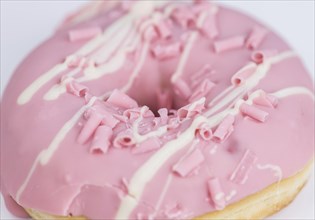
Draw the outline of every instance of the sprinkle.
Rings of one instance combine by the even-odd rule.
[[[96,130],[94,135],[90,151],[92,153],[107,153],[108,149],[110,145],[110,139],[113,133],[112,128],[111,128],[107,126],[99,126]]]
[[[134,108],[138,107],[138,105],[136,101],[124,93],[116,89],[111,93],[111,94],[109,98],[108,98],[106,102],[114,105],[119,107],[126,108]]]
[[[253,99],[253,103],[257,105],[268,107],[272,107],[272,108],[276,107],[278,101],[277,97],[276,97],[272,95],[267,94],[264,92],[262,92],[259,96]]]
[[[85,28],[73,30],[70,30],[68,33],[69,38],[71,42],[74,42],[82,40],[87,40],[92,38],[102,33],[102,31],[100,27],[89,27]]]
[[[212,132],[211,127],[206,123],[202,123],[204,124],[201,124],[199,128],[198,127],[197,131],[199,135],[203,140],[208,141],[212,138]]]
[[[192,94],[189,99],[190,102],[192,102],[199,99],[203,97],[206,97],[213,88],[215,85],[211,80],[207,79],[205,79],[201,84],[201,85],[197,87],[197,88]]]
[[[136,142],[132,135],[132,131],[128,129],[119,133],[116,137],[113,142],[113,146],[117,148],[129,147],[135,145],[136,143]]]
[[[238,184],[244,184],[248,178],[248,175],[253,165],[256,161],[257,160],[257,156],[251,151],[247,149],[243,156],[241,160],[233,172],[230,177],[230,181],[231,181]]]
[[[235,122],[235,118],[234,116],[229,114],[223,120],[219,126],[218,126],[213,135],[215,138],[216,139],[222,142],[227,139],[234,129],[233,126],[234,120]]]
[[[159,108],[164,108],[171,109],[171,108],[173,104],[173,99],[172,94],[170,89],[160,89],[160,88],[156,90],[157,102]]]
[[[255,73],[256,69],[257,69],[257,65],[254,63],[249,63],[251,64],[247,65],[241,69],[236,73],[232,76],[231,81],[233,85],[239,85],[244,84],[249,77],[254,73]]]
[[[165,21],[160,20],[162,21],[160,21],[156,23],[155,22],[155,27],[157,31],[157,32],[162,39],[169,39],[171,36],[171,31],[169,25],[170,24]]]
[[[224,209],[225,207],[226,206],[224,197],[225,195],[221,187],[221,185],[219,179],[215,177],[216,178],[211,178],[208,182],[208,191],[214,204],[215,208],[215,209],[220,210]]]
[[[166,124],[168,120],[168,112],[167,108],[162,108],[158,110],[158,114],[159,114],[161,120],[160,120],[162,125]]]
[[[203,97],[198,100],[192,103],[182,107],[181,108],[177,110],[177,115],[180,121],[181,120],[188,118],[191,118],[200,113],[204,110],[205,106],[204,108],[205,102],[205,98]]]
[[[185,99],[189,99],[187,98],[190,97],[191,93],[191,90],[187,83],[183,80],[182,79],[178,79],[174,84],[174,89],[176,94],[181,96]]]
[[[249,105],[245,103],[243,103],[240,107],[241,112],[246,115],[261,122],[265,122],[269,114],[269,113],[266,112],[252,105]]]
[[[142,36],[144,41],[151,43],[157,40],[158,38],[158,34],[156,30],[153,26],[150,26],[143,31],[143,36]]]
[[[151,137],[144,141],[140,144],[137,147],[133,148],[132,153],[135,154],[139,154],[151,152],[156,150],[160,148],[161,147],[161,143],[159,139],[160,138],[155,137]]]
[[[175,43],[167,45],[162,45],[158,44],[156,45],[151,49],[153,56],[159,60],[163,60],[175,57],[180,54],[181,50],[181,44],[178,42]]]
[[[225,39],[217,41],[214,42],[214,48],[216,53],[218,53],[230,50],[241,48],[243,47],[245,39],[244,36],[234,36],[236,37],[232,37]]]
[[[205,159],[201,151],[197,149],[190,153],[189,155],[185,156],[178,161],[173,167],[173,171],[178,174],[182,177],[186,177],[189,174],[201,164],[204,160]]]
[[[188,28],[194,26],[196,21],[194,20],[196,20],[195,16],[189,8],[182,6],[184,7],[179,7],[174,10],[171,15],[171,18],[180,25],[185,28]]]
[[[247,48],[252,50],[257,48],[259,46],[266,36],[268,32],[267,29],[264,28],[259,26],[255,26],[247,39],[245,44]]]
[[[88,92],[88,88],[85,86],[76,82],[73,80],[72,80],[66,84],[66,89],[68,93],[75,95],[79,97],[84,97],[87,92]]]
[[[216,19],[216,14],[212,13],[208,14],[207,12],[206,16],[207,16],[200,26],[198,23],[197,26],[200,32],[211,39],[213,39],[218,36],[219,32],[218,31]]]
[[[89,117],[87,121],[83,127],[77,139],[78,143],[83,144],[89,139],[100,124],[102,120],[102,116],[97,113],[94,111],[92,111],[89,116]]]
[[[277,50],[263,50],[259,51],[256,51],[252,53],[251,58],[255,63],[260,64],[264,62],[265,60],[270,58],[274,56],[278,53]]]

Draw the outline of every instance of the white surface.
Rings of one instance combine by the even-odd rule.
[[[1,76],[1,95],[9,79],[10,75],[26,55],[36,46],[52,34],[54,29],[66,14],[85,2],[85,1],[1,1],[1,62],[0,66]],[[314,75],[314,25],[314,9],[315,5],[314,1],[224,1],[221,3],[236,8],[255,17],[266,24],[286,39],[289,43],[302,57],[308,70]],[[314,212],[314,174],[311,179],[293,203],[279,213],[268,219],[315,219]],[[2,197],[0,207],[1,219],[17,219],[9,214],[4,205]]]

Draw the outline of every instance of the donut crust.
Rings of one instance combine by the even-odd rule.
[[[228,205],[224,210],[212,212],[198,217],[194,218],[194,220],[228,219],[238,220],[243,219],[263,219],[276,213],[291,203],[307,182],[307,181],[314,166],[314,159],[306,165],[303,170],[302,170],[293,176],[282,180],[278,183],[275,183],[258,192],[247,197],[235,203]],[[26,211],[33,219],[38,220],[86,220],[86,218],[81,216],[56,216],[48,214],[32,209],[27,208]]]

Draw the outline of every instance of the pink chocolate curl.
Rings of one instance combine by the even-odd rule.
[[[204,110],[205,106],[204,108],[205,102],[205,98],[202,98],[192,103],[182,107],[177,111],[177,113],[179,120],[182,120],[187,118],[191,118],[200,113]]]
[[[155,27],[160,38],[165,39],[169,39],[171,36],[171,31],[169,23],[168,23],[164,20],[163,20],[159,21],[159,22],[155,24]]]
[[[197,131],[199,135],[203,140],[208,141],[212,138],[212,131],[210,127],[207,123],[203,123],[198,129]]]
[[[216,18],[216,14],[210,13],[205,20],[201,26],[198,26],[199,31],[204,35],[207,37],[210,37],[208,38],[213,39],[218,36],[219,32],[218,31]]]
[[[242,48],[244,44],[245,39],[244,36],[236,36],[221,40],[219,40],[214,42],[214,48],[216,53],[220,53],[226,51],[235,49]]]
[[[211,178],[208,182],[208,191],[210,195],[215,207],[217,210],[221,210],[225,208],[226,204],[225,199],[225,195],[222,189],[219,179],[215,177],[216,178]]]
[[[277,50],[262,50],[260,51],[256,51],[252,53],[251,58],[255,63],[260,64],[262,63],[267,59],[274,56],[278,53]]]
[[[115,89],[110,96],[106,102],[114,105],[118,107],[125,108],[134,108],[138,107],[138,105],[136,101],[124,93],[116,89]]]
[[[201,151],[197,149],[193,151],[193,152],[179,160],[173,167],[173,171],[178,174],[182,177],[186,177],[188,175],[201,164],[204,160],[205,159]]]
[[[163,60],[175,57],[180,54],[181,50],[181,44],[178,42],[175,43],[166,45],[162,45],[158,44],[154,46],[153,47],[151,50],[153,54],[154,57],[160,60]]]
[[[159,88],[156,92],[157,99],[157,103],[159,108],[164,108],[171,109],[173,102],[172,91],[171,93],[170,89],[161,89]]]
[[[174,89],[176,94],[181,96],[185,99],[188,99],[191,95],[191,90],[187,83],[183,80],[182,79],[178,79],[175,83],[174,85]]]
[[[151,137],[141,143],[136,147],[133,148],[132,153],[136,154],[140,154],[154,151],[160,148],[161,144],[159,138],[155,137]]]
[[[76,82],[77,81],[72,80],[66,84],[66,88],[67,92],[76,96],[80,97],[84,97],[87,92],[88,92],[88,88],[85,86]]]
[[[194,91],[189,99],[190,103],[191,102],[195,101],[203,97],[206,97],[213,88],[215,85],[211,80],[207,79],[206,79],[201,83],[200,87],[199,85],[195,91]]]
[[[245,103],[243,103],[240,107],[241,112],[246,115],[261,122],[265,122],[269,114],[269,113],[266,112],[252,105],[249,105]]]
[[[92,38],[102,33],[102,31],[100,27],[86,27],[81,29],[71,30],[68,32],[69,38],[71,42],[74,42],[82,40],[87,40]]]
[[[248,49],[253,49],[251,50],[258,48],[258,47],[262,42],[266,36],[268,32],[268,30],[260,26],[255,26],[247,39],[245,44]]]
[[[142,37],[144,41],[152,43],[153,42],[157,40],[159,36],[158,35],[157,31],[156,30],[153,26],[150,26],[144,30],[143,33]]]
[[[235,118],[234,116],[229,114],[223,120],[219,126],[218,126],[213,135],[215,139],[216,139],[222,142],[228,138],[228,137],[234,129],[233,128],[233,124],[235,120]]]
[[[183,27],[186,28],[188,28],[195,25],[196,21],[196,18],[192,11],[187,7],[184,6],[176,8],[172,13],[171,16],[172,19]]]
[[[92,153],[103,153],[103,154],[107,153],[108,149],[110,145],[110,139],[113,133],[112,128],[102,125],[104,126],[99,126],[96,130],[94,135],[90,151]]]
[[[238,85],[244,84],[249,77],[256,71],[257,67],[257,66],[253,64],[253,65],[248,66],[241,69],[236,73],[232,76],[231,80],[232,84],[237,86]]]
[[[243,156],[241,160],[233,172],[230,177],[230,181],[231,181],[238,184],[244,184],[248,178],[248,175],[253,165],[256,161],[257,160],[257,156],[251,151],[247,149]]]
[[[82,144],[86,143],[88,139],[89,139],[100,124],[103,118],[102,117],[102,116],[94,111],[91,111],[91,112],[87,121],[83,127],[77,139],[78,143]]]
[[[162,125],[166,124],[168,120],[168,112],[167,108],[162,108],[158,110],[159,116],[160,116],[160,120]]]
[[[134,139],[130,130],[125,130],[121,132],[116,136],[116,137],[113,142],[113,146],[117,148],[130,147],[136,144],[136,141]]]
[[[278,99],[274,96],[268,94],[267,95],[264,91],[260,96],[253,99],[253,103],[257,105],[268,107],[272,107],[272,108],[276,107],[277,103],[278,103]]]

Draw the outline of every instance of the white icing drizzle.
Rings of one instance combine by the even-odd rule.
[[[221,101],[207,111],[205,115],[209,116],[216,112],[234,100],[242,94],[247,91],[254,88],[258,84],[260,80],[264,78],[270,69],[272,65],[278,63],[282,61],[296,56],[297,55],[293,52],[291,51],[287,51],[282,53],[268,59],[263,63],[257,66],[256,72],[251,75],[243,85],[237,86],[231,85],[233,86],[228,87],[223,93],[227,93],[226,90],[230,91]],[[246,69],[252,67],[253,63],[250,63],[241,69]],[[231,87],[233,88],[235,89],[231,89]]]
[[[260,165],[262,164],[257,164],[256,167],[261,170],[271,170],[273,173],[275,177],[277,177],[279,183],[281,181],[283,177],[282,170],[279,166],[272,164],[268,164]]]
[[[57,149],[60,144],[64,139],[66,136],[75,125],[84,112],[93,105],[97,98],[96,97],[92,97],[88,103],[84,106],[77,112],[74,115],[70,120],[66,122],[56,135],[53,140],[48,147],[40,152],[34,162],[26,178],[20,187],[17,192],[16,197],[17,202],[19,202],[21,195],[25,189],[33,174],[38,164],[40,164],[43,166],[47,164]]]
[[[96,37],[91,40],[76,52],[69,56],[86,56],[90,54],[106,42],[110,45],[110,49],[102,51],[101,55],[104,60],[106,58],[115,51],[127,34],[129,29],[124,27],[131,27],[134,21],[143,17],[153,12],[154,8],[166,5],[169,1],[147,1],[145,2],[136,2],[133,6],[128,14],[123,16],[106,29],[103,34]],[[17,102],[19,105],[23,105],[30,101],[36,92],[43,86],[63,71],[67,70],[67,65],[66,61],[63,63],[57,65],[47,72],[43,74],[32,83],[22,92],[18,98]],[[113,57],[109,63],[105,67],[101,68],[97,75],[95,73],[96,68],[89,69],[85,70],[85,78],[78,80],[82,82],[96,79],[102,76],[107,73],[113,72],[119,69],[123,64],[124,58],[124,53],[120,52],[118,55]],[[58,88],[59,89],[51,89],[50,93],[45,95],[46,100],[51,100],[59,97],[60,93],[64,92],[66,90]],[[131,50],[129,47],[127,51]],[[106,70],[104,73],[104,68]],[[128,29],[125,31],[123,30]]]
[[[306,95],[310,96],[314,101],[314,92],[313,92],[308,89],[304,87],[290,87],[283,89],[271,94],[279,98],[283,98],[294,95]]]
[[[192,50],[194,45],[197,41],[198,35],[200,34],[196,31],[193,31],[188,39],[185,47],[176,70],[174,74],[172,75],[171,80],[172,83],[176,83],[176,82],[180,77],[183,73],[184,69]],[[202,26],[206,19],[209,14],[216,14],[218,11],[218,7],[216,6],[214,6],[210,9],[212,10],[209,10],[202,12],[198,18],[197,22],[197,26],[200,27]]]

